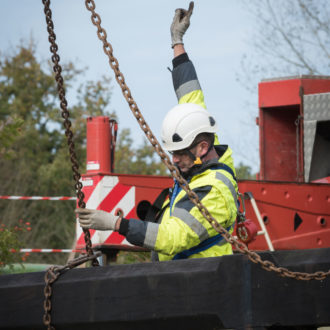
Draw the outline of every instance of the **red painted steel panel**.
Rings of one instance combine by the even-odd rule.
[[[260,212],[263,219],[267,220],[265,223],[271,240],[275,249],[304,249],[313,248],[330,247],[330,185],[326,184],[302,184],[289,182],[285,182],[241,181],[239,187],[241,193],[248,192],[252,192]],[[248,246],[254,250],[263,250],[268,249],[264,236],[262,235]],[[250,202],[246,200],[246,214],[247,218],[252,219],[258,226],[261,231],[257,218]]]
[[[304,93],[305,95],[309,94],[313,94],[324,93],[330,92],[330,79],[302,79],[302,85],[304,89]]]
[[[272,108],[263,109],[261,116],[260,131],[261,134],[260,138],[263,142],[260,150],[261,170],[260,174],[262,180],[296,181],[297,177],[297,158],[296,135],[296,130],[295,121],[299,113],[299,108],[295,107],[280,108],[282,109]]]
[[[303,120],[298,120],[303,117],[303,113],[301,92],[306,95],[307,94],[330,92],[330,79],[308,78],[304,77],[299,79],[285,79],[260,82],[259,87],[259,124],[260,174],[259,179],[264,180],[291,181],[303,182],[304,180]]]
[[[300,104],[299,90],[301,83],[301,81],[297,79],[293,79],[291,80],[286,80],[272,81],[262,82],[258,84],[259,92],[259,108],[272,107],[278,107],[294,105]]]
[[[275,249],[304,249],[311,248],[330,247],[330,185],[326,184],[307,184],[287,182],[243,181],[239,181],[239,188],[241,193],[248,192],[252,192],[258,206],[260,212],[263,218],[267,219],[266,226]],[[145,201],[152,203],[163,188],[168,187],[172,185],[172,179],[167,177],[140,176],[138,175],[111,175],[119,178],[119,189],[125,189],[124,186],[129,187],[135,186],[135,205],[131,212],[125,216],[132,218],[137,218],[136,209],[140,202]],[[114,233],[102,244],[96,244],[95,246],[129,249],[134,249],[126,245],[121,245],[123,238],[118,233]],[[249,244],[249,248],[256,250],[268,250],[264,235],[261,235],[253,242]],[[261,230],[250,201],[246,200],[246,213],[247,217],[256,223],[259,230]],[[103,176],[85,176],[85,178],[93,179],[95,186]],[[88,198],[93,187],[86,186],[84,190]],[[106,198],[102,204],[102,209],[107,209],[106,202]],[[295,223],[296,213],[302,221]],[[117,204],[109,199],[109,204]],[[118,202],[118,196],[115,196],[116,202]],[[82,240],[79,245],[84,245]]]
[[[135,185],[148,188],[163,189],[165,188],[173,185],[173,180],[171,177],[161,176],[139,175],[121,174],[113,174],[119,177],[122,184]]]
[[[259,83],[258,87],[259,89],[259,108],[270,107],[278,107],[294,105],[300,104],[300,96],[299,94],[300,86],[302,86],[304,90],[304,94],[310,94],[330,92],[330,79],[308,79],[305,78],[301,79],[292,79],[284,80],[286,79],[271,81],[266,81]]]

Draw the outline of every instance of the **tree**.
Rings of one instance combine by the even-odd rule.
[[[74,195],[74,186],[65,135],[63,133],[62,120],[58,106],[57,89],[50,65],[43,65],[36,59],[36,51],[34,43],[27,45],[21,45],[10,55],[2,55],[0,61],[0,118],[3,123],[8,123],[0,136],[10,147],[10,159],[0,159],[0,169],[2,176],[1,195],[25,195],[29,196],[38,195],[50,196],[63,195]],[[71,242],[74,236],[74,203],[70,202],[62,203],[22,201],[1,201],[0,221],[14,227],[19,218],[32,223],[32,230],[26,236],[27,247],[48,247],[59,248],[67,247]],[[85,160],[85,117],[108,114],[105,109],[109,103],[110,97],[109,78],[103,77],[99,82],[88,82],[78,90],[78,103],[70,108],[72,127],[75,137],[76,152],[81,166]],[[63,74],[67,90],[71,88],[71,83],[80,73],[71,62],[63,65]],[[19,126],[21,128],[20,135],[14,134],[13,130]],[[5,135],[6,129],[10,133]]]
[[[7,266],[11,272],[13,269],[13,263],[19,263],[24,270],[24,266],[20,262],[25,261],[27,253],[23,256],[18,252],[20,248],[22,248],[21,236],[23,231],[24,232],[31,230],[30,223],[25,223],[25,225],[21,219],[16,226],[11,228],[6,228],[5,224],[1,224],[0,229],[0,274],[4,272],[3,268]]]
[[[0,157],[4,157],[8,158],[11,156],[12,152],[11,147],[12,145],[15,141],[19,134],[21,126],[22,126],[24,121],[20,118],[15,116],[9,116],[4,120],[0,120]]]
[[[119,139],[118,143],[116,147],[115,166],[115,172],[119,173],[128,174],[160,175],[166,175],[167,171],[166,167],[160,162],[159,157],[155,155],[155,152],[152,146],[148,143],[146,139],[143,140],[143,144],[137,149],[132,148],[132,144],[133,142],[130,136],[130,129],[123,129],[119,135]]]
[[[256,175],[254,174],[252,174],[252,170],[250,166],[246,165],[244,165],[241,161],[236,168],[236,173],[237,179],[244,180],[254,180],[256,179]]]
[[[244,2],[255,23],[253,35],[250,39],[251,49],[251,54],[244,54],[242,61],[242,66],[238,78],[250,91],[256,91],[257,83],[263,78],[271,78],[275,76],[280,76],[299,75],[303,74],[310,75],[329,75],[330,71],[330,7],[327,0],[294,0],[290,1],[284,0],[250,0]]]
[[[75,192],[68,149],[61,118],[56,84],[50,64],[37,61],[35,45],[32,41],[29,45],[21,44],[9,55],[0,54],[0,137],[1,147],[5,146],[3,153],[10,154],[10,158],[1,157],[0,162],[1,184],[0,195],[51,196],[74,196]],[[74,202],[28,201],[10,201],[0,200],[0,222],[10,227],[15,226],[20,219],[31,223],[32,230],[26,233],[24,241],[25,247],[38,248],[63,248],[71,246],[75,229]],[[80,169],[84,169],[86,153],[86,118],[90,116],[106,115],[116,119],[115,113],[109,113],[107,109],[111,99],[111,80],[105,76],[98,81],[89,81],[80,85],[76,93],[77,103],[69,107],[76,152]],[[116,159],[119,164],[129,164],[128,170],[139,174],[147,173],[150,165],[157,172],[157,162],[153,158],[153,154],[146,144],[138,150],[131,148],[129,131],[123,130],[118,142]],[[66,91],[73,90],[74,82],[82,72],[71,63],[64,63],[62,65]],[[31,261],[58,263],[65,261],[65,256],[53,256],[38,255],[30,257]],[[132,164],[132,158],[136,163]]]

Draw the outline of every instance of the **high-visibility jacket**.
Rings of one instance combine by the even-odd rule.
[[[181,253],[200,245],[201,243],[216,237],[218,234],[188,197],[185,191],[174,186],[179,191],[173,191],[176,195],[164,204],[162,215],[158,222],[150,222],[131,219],[122,221],[119,232],[125,235],[127,240],[133,244],[146,247],[158,252],[159,261],[171,260]],[[219,159],[213,159],[194,166],[187,180],[191,189],[195,192],[213,217],[225,228],[232,232],[237,213],[237,185],[231,150],[228,146],[220,145],[216,136],[215,145]],[[183,54],[173,60],[173,69],[172,74],[174,87],[179,103],[195,103],[205,107],[203,94],[198,81],[194,67],[187,54]],[[189,258],[210,257],[223,255],[232,253],[232,246],[223,239],[208,248],[190,255]],[[221,164],[229,167],[231,171],[224,169]]]

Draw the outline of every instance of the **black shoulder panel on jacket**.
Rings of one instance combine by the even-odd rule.
[[[195,205],[189,198],[187,194],[183,197],[183,198],[178,201],[175,206],[176,207],[184,209],[189,212]],[[211,185],[207,185],[207,186],[198,187],[191,190],[194,191],[196,193],[199,199],[200,200],[201,200],[211,191],[212,187]]]

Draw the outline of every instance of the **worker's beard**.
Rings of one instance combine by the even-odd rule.
[[[188,171],[183,172],[180,168],[177,163],[174,163],[174,165],[178,170],[181,176],[185,179],[189,176],[186,174],[190,172],[190,168]]]
[[[196,164],[191,167],[188,171],[184,171],[184,173],[177,164],[178,163],[174,163],[174,164],[177,168],[183,178],[186,180],[190,179],[193,175],[193,174],[196,170],[196,169],[201,167],[201,165],[196,165]]]

